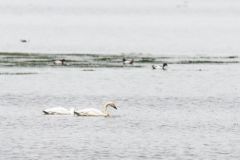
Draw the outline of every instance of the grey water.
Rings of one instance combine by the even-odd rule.
[[[91,0],[85,1],[71,0],[71,2],[64,0],[20,0],[14,0],[8,1],[4,0],[0,0],[0,51],[19,52],[51,52],[56,53],[60,52],[69,53],[75,53],[79,51],[94,53],[137,52],[160,54],[176,54],[180,55],[185,54],[191,55],[196,54],[217,55],[232,54],[239,53],[240,21],[238,21],[240,14],[239,10],[240,4],[238,0],[164,0],[161,1],[157,0],[100,0]],[[28,43],[22,43],[21,40],[26,40]]]
[[[0,159],[62,159],[66,160],[81,159],[240,159],[240,106],[240,66],[238,57],[163,57],[135,55],[136,62],[131,66],[122,66],[121,56],[97,55],[65,55],[10,54],[2,53],[0,59]],[[44,116],[42,110],[47,108],[60,106],[68,108],[72,107],[79,109],[90,107],[99,108],[107,101],[114,101],[118,107],[118,110],[111,110],[111,117]],[[169,63],[168,70],[152,70],[151,64],[160,64],[164,61]],[[67,61],[65,66],[55,66],[51,63],[53,58],[59,59],[64,57]]]

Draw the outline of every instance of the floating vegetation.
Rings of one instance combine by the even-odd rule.
[[[185,60],[177,62],[177,64],[222,64],[225,63],[223,64],[232,63],[239,63],[239,61],[217,61],[211,60],[213,61],[209,60]]]
[[[14,72],[16,73],[8,72],[0,72],[0,75],[26,75],[39,74],[35,72]]]
[[[237,58],[239,57],[237,56],[229,56],[228,58],[232,59]]]
[[[142,63],[146,63],[155,62],[155,58],[149,57],[142,57],[141,60],[140,58],[138,62]]]
[[[94,68],[112,68],[117,67],[115,68],[124,67],[143,67],[147,64],[160,64],[164,63],[177,64],[219,64],[240,63],[240,57],[232,55],[233,56],[224,56],[220,57],[212,56],[214,57],[204,56],[162,56],[147,56],[143,54],[132,54],[130,55],[124,54],[124,56],[121,54],[117,55],[99,54],[51,54],[29,53],[14,53],[0,52],[0,67],[59,67]],[[134,59],[134,65],[124,65],[122,61],[123,57],[130,59]],[[52,62],[55,60],[59,60],[64,59],[66,60],[64,65],[56,65]]]
[[[96,71],[93,69],[84,69],[81,71]]]

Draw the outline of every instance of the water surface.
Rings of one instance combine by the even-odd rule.
[[[23,55],[12,55],[2,54],[0,60],[0,109],[0,139],[1,143],[0,152],[0,159],[70,159],[197,159],[239,159],[240,139],[240,110],[239,106],[240,100],[240,69],[238,57],[187,57],[183,58],[171,57],[146,57],[148,61],[143,61],[144,56],[135,56],[136,62],[133,66],[123,66],[121,61],[122,56],[109,57],[97,55],[93,56],[83,55],[69,57],[65,55]],[[112,116],[107,118],[97,117],[51,116],[42,115],[42,109],[61,106],[67,108],[74,107],[78,109],[88,107],[100,108],[108,100],[115,101],[118,106],[118,110],[111,110]],[[160,64],[165,61],[169,63],[168,71],[152,70],[151,64],[155,63]],[[53,66],[51,60],[55,58],[67,58],[67,66]],[[197,63],[189,63],[193,61]]]

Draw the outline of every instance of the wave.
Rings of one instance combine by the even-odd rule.
[[[63,67],[72,67],[87,68],[122,67],[142,67],[146,64],[159,64],[163,63],[178,64],[231,64],[240,63],[240,57],[232,55],[232,56],[200,56],[154,56],[139,54],[140,55],[134,54],[120,54],[116,55],[100,54],[48,54],[26,53],[14,53],[0,52],[0,67],[57,67],[53,63],[54,60],[61,59],[65,59],[67,64]],[[122,61],[123,56],[124,57],[131,59],[133,58],[135,63],[134,65],[123,66]],[[62,66],[57,66],[60,67]]]

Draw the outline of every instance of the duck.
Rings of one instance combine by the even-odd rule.
[[[55,60],[52,62],[56,65],[65,65],[65,61],[67,61],[65,59],[61,59],[59,60]]]
[[[47,115],[73,115],[74,113],[74,108],[67,109],[62,107],[53,107],[55,108],[50,108],[43,110],[43,113]]]
[[[122,60],[124,65],[129,64],[133,64],[134,63],[134,59],[126,60],[126,58],[123,58]]]
[[[167,63],[163,63],[163,65],[155,65],[157,64],[152,65],[152,69],[159,69],[166,70],[166,68],[165,67],[169,65]]]
[[[106,117],[110,116],[110,113],[108,111],[109,107],[111,107],[117,110],[117,109],[116,105],[112,102],[107,102],[103,107],[103,108],[104,109],[100,110],[93,108],[87,108],[79,110],[75,111],[77,110],[74,111],[74,115],[79,116],[102,116]]]
[[[25,39],[20,39],[20,42],[25,43],[29,42]]]

